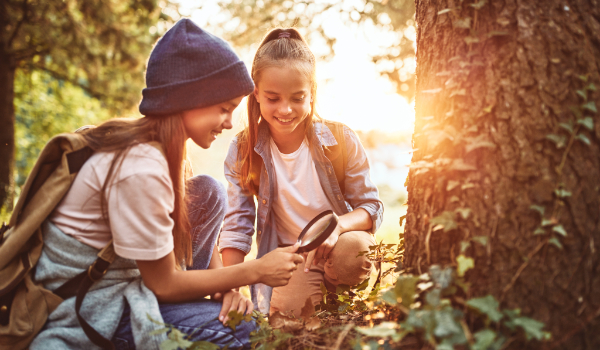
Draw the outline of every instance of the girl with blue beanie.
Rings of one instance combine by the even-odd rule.
[[[88,268],[100,250],[111,242],[117,257],[103,277],[93,285],[83,301],[79,314],[100,335],[92,341],[75,314],[75,297],[67,298],[50,314],[47,323],[31,344],[30,349],[114,349],[158,349],[168,334],[158,331],[166,323],[189,335],[191,341],[203,340],[231,348],[249,348],[249,333],[255,329],[255,322],[243,322],[233,330],[224,324],[231,309],[245,314],[253,311],[253,304],[234,289],[245,284],[262,283],[271,286],[285,285],[302,259],[294,247],[279,249],[255,261],[224,268],[216,248],[216,241],[226,209],[226,194],[222,185],[209,176],[187,177],[185,145],[187,138],[207,149],[222,130],[232,128],[232,113],[244,96],[252,92],[254,85],[244,65],[226,42],[201,29],[187,19],[181,19],[156,44],[148,61],[145,87],[139,110],[145,117],[138,119],[114,119],[80,132],[94,153],[81,168],[70,189],[44,225],[44,247],[36,269],[35,281],[54,291],[74,276]]]
[[[306,256],[306,263],[299,264],[305,273],[294,273],[288,285],[276,288],[259,283],[251,286],[252,299],[261,312],[292,311],[298,316],[306,302],[318,305],[322,298],[321,283],[334,290],[338,284],[356,285],[369,277],[373,265],[366,257],[357,255],[375,243],[374,234],[382,221],[383,205],[378,196],[377,188],[370,179],[368,158],[356,134],[343,124],[322,119],[315,113],[316,91],[316,66],[315,57],[298,31],[293,29],[275,29],[268,33],[260,45],[253,61],[252,76],[256,88],[248,99],[248,126],[232,141],[225,164],[225,175],[229,183],[228,191],[229,203],[219,243],[225,267],[242,263],[251,246],[253,233],[257,232],[258,258],[262,258],[281,246],[294,244],[307,223],[319,213],[330,209],[339,216],[338,225],[326,241]]]

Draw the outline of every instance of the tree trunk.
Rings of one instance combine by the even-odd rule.
[[[596,0],[496,1],[444,1],[416,0],[417,44],[417,71],[416,120],[413,140],[415,151],[408,179],[408,209],[405,233],[405,266],[424,273],[431,264],[455,264],[458,255],[474,259],[475,267],[466,273],[470,296],[494,295],[505,308],[520,308],[523,314],[545,323],[554,338],[544,346],[565,349],[600,349],[600,258],[600,121],[595,111],[600,105],[600,2]],[[517,349],[540,346],[533,343],[526,345],[513,342],[509,348]],[[472,237],[487,237],[487,241]]]
[[[13,101],[14,97],[14,87],[15,65],[12,58],[3,48],[4,45],[0,45],[0,208],[4,208],[8,211],[12,211],[12,204],[14,189],[14,183],[13,174],[15,155],[15,122],[14,105]]]

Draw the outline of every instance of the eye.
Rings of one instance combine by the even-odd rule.
[[[275,102],[279,100],[276,98],[267,98],[267,100],[271,102]]]
[[[298,102],[302,102],[304,100],[305,96],[301,96],[303,97],[295,98],[294,97],[294,101]]]
[[[231,112],[227,109],[225,108],[224,108],[222,108],[222,113],[227,114]]]

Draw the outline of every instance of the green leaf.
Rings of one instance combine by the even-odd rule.
[[[191,346],[188,350],[219,350],[220,348],[219,346],[213,343],[206,341],[194,341]]]
[[[487,315],[489,319],[493,322],[497,322],[502,319],[503,315],[498,309],[499,305],[498,301],[491,295],[487,295],[484,297],[476,298],[468,300],[466,303],[468,306],[477,310],[483,314]]]
[[[169,328],[161,328],[163,329],[158,329],[153,331],[148,334],[152,335],[157,335],[168,332],[171,329]]]
[[[545,229],[541,227],[537,227],[534,231],[533,234],[535,235],[544,234],[546,233]]]
[[[468,241],[461,241],[460,244],[460,253],[464,253],[470,246],[472,244]]]
[[[425,300],[427,304],[433,306],[431,307],[436,307],[440,305],[441,295],[441,290],[439,289],[433,289],[433,290],[427,293],[425,297]]]
[[[591,91],[595,91],[597,90],[594,84],[592,83],[590,83],[586,88],[586,89]]]
[[[559,123],[559,126],[568,131],[570,132],[568,133],[573,133],[573,126],[571,121],[568,123]]]
[[[438,337],[446,337],[455,334],[459,334],[463,332],[461,327],[459,323],[455,320],[451,311],[445,310],[441,310],[434,313],[434,317],[436,322],[436,326],[434,330],[434,335]]]
[[[597,109],[594,101],[590,101],[582,105],[582,108],[585,109],[586,109],[594,113],[597,113]]]
[[[552,228],[552,231],[556,232],[561,235],[563,236],[567,236],[567,233],[563,226],[560,223]]]
[[[471,212],[471,209],[469,208],[458,208],[454,210],[457,213],[461,216],[463,220],[466,220],[469,216]]]
[[[546,139],[547,139],[554,142],[557,148],[559,148],[559,149],[565,146],[566,144],[566,137],[562,135],[551,134],[547,134],[549,135],[546,135]]]
[[[587,101],[587,91],[585,90],[576,90],[576,93],[584,99],[584,101]]]
[[[474,267],[474,261],[471,257],[466,257],[462,254],[456,258],[457,266],[458,264],[457,270],[458,276],[463,277],[466,272],[470,269]]]
[[[184,338],[187,336],[176,328],[172,328],[170,334],[169,332],[168,338],[161,343],[160,348],[162,350],[175,350],[181,348],[185,349],[189,348],[192,344],[192,342]]]
[[[472,347],[472,350],[487,350],[493,344],[496,337],[496,332],[488,328],[479,331],[473,334],[474,338],[475,338],[475,342]]]
[[[527,340],[534,338],[539,341],[544,340],[548,340],[550,337],[550,333],[542,331],[545,324],[536,320],[526,317],[516,317],[511,320],[504,323],[509,324],[513,327],[517,326],[523,329]]]
[[[540,213],[540,216],[544,217],[543,216],[545,212],[545,207],[537,205],[531,205],[530,208],[531,209],[536,211]]]
[[[432,265],[429,270],[429,273],[433,281],[438,284],[441,289],[444,289],[450,286],[453,280],[453,270],[450,266],[442,270],[438,265]]]
[[[435,225],[439,225],[444,228],[444,232],[457,228],[457,225],[455,221],[455,215],[453,212],[449,211],[444,211],[443,213],[429,220],[430,224]]]
[[[548,243],[555,245],[557,248],[562,249],[563,249],[563,247],[559,240],[555,237],[553,237],[548,240]]]
[[[587,82],[588,80],[588,76],[586,75],[579,75],[578,78],[584,82]]]
[[[541,226],[544,227],[550,226],[555,224],[556,223],[552,220],[548,219],[543,218],[545,219],[542,219]]]
[[[488,237],[484,236],[474,236],[476,237],[472,237],[471,240],[476,242],[484,246],[487,246],[488,241]]]
[[[399,325],[395,322],[384,322],[371,328],[361,327],[355,327],[355,330],[364,335],[371,337],[382,338],[391,337],[396,335]]]
[[[572,194],[571,192],[564,189],[555,189],[554,193],[560,198],[570,197]]]
[[[414,302],[414,298],[416,293],[416,286],[419,278],[411,275],[400,275],[397,280],[394,289],[396,301],[400,303],[404,306],[408,308]]]
[[[478,10],[480,9],[486,4],[487,0],[481,0],[476,3],[475,3],[468,5]]]
[[[589,146],[590,144],[591,146],[591,142],[587,136],[583,134],[579,134],[575,137],[579,140],[583,142]]]
[[[577,120],[577,123],[582,125],[589,130],[592,131],[594,130],[594,122],[592,117],[587,117]]]

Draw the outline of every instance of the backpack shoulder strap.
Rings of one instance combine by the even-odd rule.
[[[326,147],[324,152],[326,156],[331,162],[339,185],[343,195],[345,195],[345,171],[347,163],[347,153],[344,132],[344,124],[334,121],[324,120],[324,124],[328,127],[336,139],[337,145],[335,146]]]

